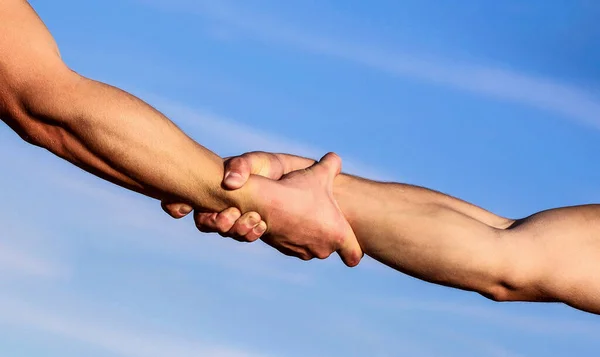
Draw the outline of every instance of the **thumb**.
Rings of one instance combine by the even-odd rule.
[[[251,152],[226,160],[225,165],[225,176],[223,182],[225,188],[234,189],[239,189],[246,183],[251,175],[259,175],[274,180],[278,180],[282,177],[284,169],[282,163],[275,154],[263,152]]]
[[[315,164],[307,170],[312,172],[323,180],[328,186],[328,187],[332,187],[335,177],[340,174],[341,170],[342,162],[341,158],[337,154],[330,152],[321,158],[319,162]]]
[[[242,156],[237,156],[226,161],[225,166],[224,178],[223,183],[226,188],[233,190],[241,188],[247,181],[251,173],[251,164],[250,160],[246,157]]]
[[[353,231],[349,225],[348,226],[346,237],[340,248],[337,251],[337,252],[344,263],[349,267],[354,267],[358,265],[362,258],[364,254],[360,245]]]

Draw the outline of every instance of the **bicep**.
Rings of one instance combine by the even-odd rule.
[[[0,53],[4,54],[0,58],[0,95],[18,97],[29,94],[33,85],[46,80],[50,76],[54,76],[57,70],[59,74],[66,68],[60,57],[56,43],[47,28],[27,1],[21,0],[2,0],[0,4]],[[5,106],[11,104],[5,100]]]
[[[27,1],[23,0],[4,0],[0,2],[0,47],[3,53],[9,54],[0,60],[4,63],[10,63],[14,65],[19,65],[23,61],[27,64],[39,59],[40,55],[46,60],[60,60],[60,56],[57,45],[55,41],[45,25]],[[33,58],[26,58],[29,56],[33,56]]]
[[[507,231],[507,238],[512,237],[515,266],[523,273],[530,276],[529,283],[547,299],[563,302],[582,310],[600,314],[600,281],[597,277],[597,272],[600,268],[600,205],[580,205],[582,206],[563,207],[540,212],[521,220]]]
[[[29,133],[40,131],[42,124],[30,120],[38,113],[44,112],[44,106],[51,105],[51,101],[43,100],[49,94],[56,93],[62,78],[67,77],[70,71],[62,61],[56,44],[47,28],[26,0],[2,0],[0,4],[0,53],[4,54],[0,58],[0,118],[4,121],[23,138],[27,141]]]

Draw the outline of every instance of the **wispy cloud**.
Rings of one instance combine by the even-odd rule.
[[[432,60],[414,55],[403,53],[401,49],[377,47],[369,44],[351,42],[343,38],[336,38],[313,34],[305,30],[292,27],[283,19],[278,19],[263,12],[259,14],[242,7],[240,2],[212,1],[190,1],[182,0],[166,2],[162,0],[138,0],[138,1],[176,11],[192,12],[219,22],[237,32],[243,38],[249,38],[281,46],[291,47],[309,53],[333,57],[367,67],[394,76],[428,82],[533,107],[560,115],[600,129],[600,99],[583,89],[548,78],[539,77],[506,69],[473,64],[460,64],[439,60]]]
[[[53,261],[40,257],[28,249],[24,249],[8,244],[4,242],[0,242],[0,279],[5,279],[8,277],[15,276],[24,277],[22,276],[34,277],[51,278],[62,277],[66,272],[66,268],[62,265],[60,265]]]
[[[492,357],[525,357],[524,355],[515,351],[509,349],[494,341],[493,341],[479,337],[475,337],[449,329],[441,330],[433,328],[441,335],[443,335],[450,339],[455,343],[465,345],[471,350],[478,350],[478,354],[480,355]]]
[[[212,345],[202,341],[185,339],[154,331],[150,332],[139,326],[124,327],[128,325],[114,316],[108,320],[106,316],[95,316],[84,313],[66,310],[57,310],[57,306],[38,306],[23,302],[22,298],[0,297],[0,322],[19,328],[37,331],[80,343],[125,357],[195,357],[199,356],[216,357],[256,357],[260,355],[232,348]]]
[[[97,215],[79,217],[76,212],[69,214],[74,224],[80,224],[92,230],[98,219],[108,222],[122,234],[113,234],[109,239],[126,240],[140,246],[162,254],[200,261],[235,271],[291,284],[309,285],[312,280],[307,272],[293,272],[281,267],[282,262],[276,251],[259,242],[251,245],[227,242],[217,235],[197,232],[192,220],[176,221],[171,219],[161,210],[158,201],[145,199],[104,182],[85,173],[74,170],[48,167],[45,171],[46,179],[48,184],[72,197],[81,204],[98,207],[99,211]],[[281,269],[272,269],[277,265]]]
[[[66,163],[60,163],[49,154],[38,149],[23,148],[23,156],[17,160],[13,156],[3,154],[14,150],[14,145],[21,144],[16,142],[0,142],[0,158],[6,165],[25,177],[35,177],[35,172],[44,171],[45,184],[55,192],[63,192],[68,201],[86,205],[88,209],[95,207],[96,214],[91,214],[87,209],[84,214],[72,209],[67,210],[70,226],[81,226],[91,230],[102,221],[107,222],[122,234],[112,234],[108,239],[126,240],[159,253],[200,261],[245,274],[297,285],[310,285],[313,280],[310,273],[306,270],[300,272],[286,268],[292,258],[282,257],[271,248],[259,242],[249,245],[225,241],[215,234],[204,234],[197,231],[191,220],[177,221],[170,219],[162,211],[157,201],[143,198],[100,180]],[[264,133],[230,120],[226,120],[214,115],[207,115],[178,103],[163,98],[151,96],[151,102],[177,120],[178,124],[185,126],[188,133],[213,150],[233,150],[239,153],[260,147],[275,151],[292,151],[308,156],[320,152],[306,145],[291,142],[268,133]],[[10,264],[14,268],[28,269],[39,274],[43,271],[58,273],[59,268],[27,256],[35,250],[33,246],[23,250],[7,248],[0,252],[0,267]],[[31,226],[35,218],[20,219],[17,228],[22,229],[9,236],[8,225],[4,225],[7,242],[22,241],[26,233],[22,232],[23,227]],[[39,242],[44,242],[40,233],[26,234],[39,237]],[[374,173],[369,169],[358,169],[366,173]],[[212,145],[204,142],[204,138],[212,140]]]
[[[64,262],[65,258],[64,253],[55,247],[50,249],[48,242],[49,235],[30,226],[27,222],[22,219],[16,218],[8,212],[3,212],[0,222],[1,231],[0,234],[0,279],[23,278],[23,277],[34,278],[65,278],[70,274],[67,266]]]
[[[293,139],[284,137],[226,118],[199,109],[193,108],[166,98],[153,95],[143,95],[143,97],[163,112],[201,142],[209,141],[215,145],[209,149],[231,153],[240,153],[258,150],[272,152],[283,152],[318,159],[327,153],[326,149],[314,147],[297,141]],[[378,168],[357,161],[350,158],[343,158],[343,171],[378,180],[392,180],[391,175]]]

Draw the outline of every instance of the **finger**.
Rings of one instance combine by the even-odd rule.
[[[245,237],[248,242],[253,242],[257,240],[263,236],[267,229],[267,225],[265,221],[260,221],[258,225],[253,228]]]
[[[204,233],[212,233],[218,231],[216,223],[216,220],[218,213],[203,213],[195,212],[194,219],[196,226],[198,230]]]
[[[254,212],[248,212],[243,215],[237,220],[233,226],[229,231],[230,234],[239,236],[240,237],[245,238],[248,234],[252,232],[255,227],[259,225],[261,221],[261,217],[258,213]]]
[[[234,190],[242,187],[247,181],[251,173],[251,161],[248,157],[242,156],[232,158],[225,163],[225,170],[223,184],[226,188]]]
[[[161,206],[164,211],[172,217],[176,219],[179,219],[184,217],[190,213],[193,209],[192,207],[186,204],[182,203],[173,203],[161,202]]]
[[[321,158],[321,160],[313,165],[308,170],[321,177],[324,182],[327,186],[332,187],[335,177],[341,172],[342,162],[341,158],[337,154],[330,152]]]
[[[218,214],[215,220],[215,224],[218,232],[223,235],[228,236],[227,234],[231,229],[234,225],[237,220],[241,217],[241,213],[238,209],[234,207],[230,207]]]
[[[260,152],[249,152],[237,157],[225,161],[225,177],[223,183],[226,188],[233,189],[238,189],[246,183],[250,175],[258,175],[277,180],[283,175],[283,167],[281,162],[276,155],[270,153]]]
[[[352,230],[348,225],[348,232],[345,238],[342,242],[341,247],[337,251],[344,264],[349,267],[353,267],[357,266],[360,262],[364,254],[356,237]]]

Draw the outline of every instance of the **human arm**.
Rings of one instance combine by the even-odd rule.
[[[223,171],[221,158],[193,141],[163,115],[139,99],[117,88],[83,77],[70,70],[62,60],[52,36],[27,2],[20,0],[8,0],[0,3],[0,51],[4,54],[0,60],[0,98],[2,119],[25,140],[43,148],[98,176],[125,187],[158,199],[173,198],[187,202],[195,207],[222,209],[231,205],[239,206],[246,198],[246,192],[231,194],[221,188],[220,181]]]
[[[303,176],[297,175],[285,181],[276,182],[259,177],[252,177],[241,190],[229,191],[222,188],[223,162],[221,158],[191,139],[162,114],[141,100],[117,88],[84,77],[72,71],[62,60],[53,38],[29,4],[23,0],[5,0],[0,3],[0,76],[0,117],[27,142],[43,148],[89,172],[121,186],[161,200],[183,202],[199,211],[219,211],[231,206],[243,211],[257,211],[270,225],[269,242],[277,248],[305,259],[315,255],[324,256],[338,250],[348,265],[356,265],[362,254],[351,229],[332,199],[333,176],[337,174],[341,161],[333,156],[316,165]],[[300,248],[288,243],[292,238],[305,243]],[[322,207],[321,217],[314,210],[314,206]],[[310,189],[312,196],[301,193]]]
[[[517,221],[498,216],[474,205],[441,193],[412,185],[376,182],[347,175],[338,175],[334,185],[334,196],[352,227],[365,254],[397,270],[426,281],[477,292],[496,301],[533,301],[562,302],[587,312],[600,313],[600,284],[596,276],[600,259],[600,220],[600,205],[567,207],[541,212]],[[313,161],[281,154],[250,153],[228,161],[228,170],[232,169],[241,173],[242,181],[252,173],[261,174],[275,179],[289,169],[299,169]],[[228,229],[208,222],[205,229],[222,230]],[[279,162],[291,157],[286,163],[298,165],[283,166]],[[241,183],[235,181],[231,188],[239,187]]]
[[[600,205],[565,207],[544,211],[516,221],[503,228],[493,227],[466,215],[435,199],[429,198],[422,190],[398,184],[386,184],[342,178],[335,186],[335,196],[355,232],[364,253],[395,269],[425,281],[477,292],[496,301],[561,302],[585,311],[600,314],[600,283],[596,273],[600,267]]]

